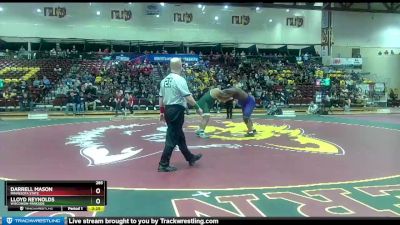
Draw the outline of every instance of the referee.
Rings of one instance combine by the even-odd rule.
[[[201,158],[202,154],[195,155],[190,152],[186,144],[185,136],[183,130],[185,109],[187,108],[187,103],[195,107],[198,114],[202,115],[202,111],[199,107],[189,91],[186,80],[181,76],[182,68],[182,63],[180,58],[172,58],[170,61],[170,65],[171,73],[162,80],[160,84],[159,100],[160,110],[160,121],[165,121],[168,125],[165,145],[158,169],[159,172],[172,172],[177,170],[177,168],[169,165],[172,153],[176,145],[178,145],[180,150],[191,167],[195,162]]]

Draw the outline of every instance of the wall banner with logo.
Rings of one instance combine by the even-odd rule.
[[[65,17],[67,12],[65,7],[44,7],[44,12],[43,10],[44,16],[49,17],[56,17],[61,18]]]
[[[232,16],[232,24],[244,25],[248,25],[250,22],[250,16],[246,15],[241,15],[243,16]]]
[[[145,14],[148,15],[156,15],[160,14],[160,9],[158,5],[156,4],[149,4],[151,5],[147,5],[145,9]]]
[[[123,9],[125,10],[111,10],[111,19],[116,20],[123,20],[127,21],[132,19],[132,12],[131,10],[127,10]]]
[[[174,13],[174,20],[172,21],[176,22],[187,23],[191,23],[193,20],[193,14],[191,13],[186,12],[184,13]]]
[[[304,25],[304,17],[297,16],[295,17],[288,17],[286,20],[286,24],[287,26],[298,27],[303,27]]]
[[[176,58],[180,58],[185,62],[197,62],[199,61],[199,57],[198,55],[188,54],[149,54],[151,55],[147,55],[145,58],[151,62],[168,62],[173,58],[178,57]]]
[[[337,66],[341,65],[346,66],[346,65],[361,66],[362,64],[362,58],[332,58],[331,61],[331,65],[337,65]]]

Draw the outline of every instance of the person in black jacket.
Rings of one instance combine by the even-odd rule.
[[[79,92],[81,93],[75,95],[74,97],[74,101],[76,105],[77,111],[77,113],[83,113],[84,111],[84,109],[85,101],[83,92]]]
[[[73,114],[76,115],[76,107],[75,96],[78,94],[74,91],[69,91],[67,94],[67,102],[65,112],[67,115],[69,111],[70,106],[73,110]]]
[[[233,104],[234,100],[232,98],[230,101],[229,99],[226,103],[225,101],[225,106],[227,111],[226,112],[227,114],[227,118],[225,119],[232,119],[233,111]]]

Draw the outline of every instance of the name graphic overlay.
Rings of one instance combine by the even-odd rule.
[[[107,201],[107,181],[5,181],[5,204],[9,211],[94,211],[104,211]]]

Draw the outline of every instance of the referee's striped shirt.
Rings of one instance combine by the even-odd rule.
[[[159,95],[161,97],[163,97],[163,104],[166,105],[177,105],[175,104],[181,105],[186,108],[187,108],[187,103],[185,97],[186,97],[192,94],[191,93],[188,88],[187,82],[186,81],[183,77],[179,75],[174,73],[171,73],[163,79],[160,84],[160,88]]]

